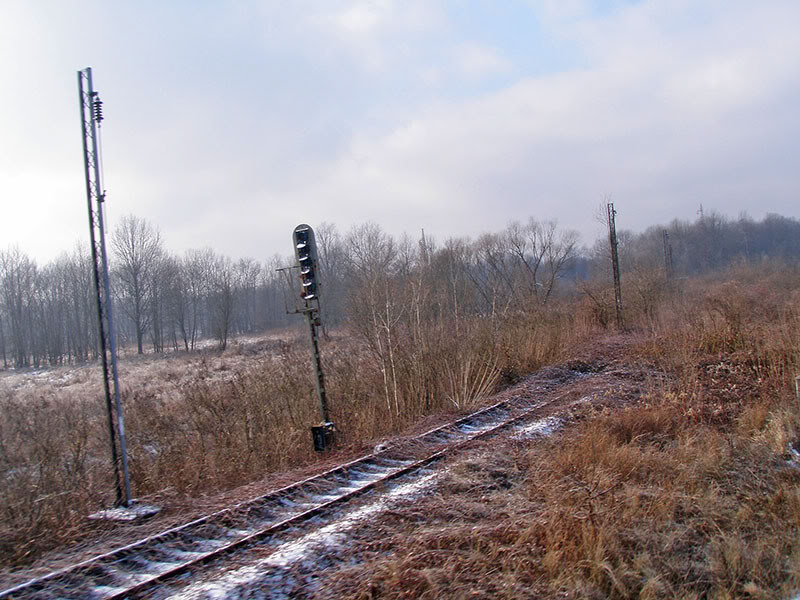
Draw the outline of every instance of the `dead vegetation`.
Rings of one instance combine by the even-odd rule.
[[[588,403],[582,421],[555,438],[532,442],[513,440],[452,463],[446,480],[434,494],[387,515],[360,531],[352,547],[345,548],[323,575],[320,588],[308,596],[324,598],[532,598],[790,598],[800,586],[800,469],[793,455],[800,426],[800,409],[794,397],[793,379],[798,370],[800,311],[796,272],[741,272],[737,282],[700,281],[671,296],[648,316],[649,336],[626,361],[655,362],[670,377],[648,381],[648,392],[626,408],[614,410]]]
[[[800,426],[800,410],[794,398],[793,378],[800,370],[800,278],[794,270],[761,268],[728,273],[725,278],[688,281],[628,307],[628,322],[637,323],[640,332],[619,359],[626,377],[637,378],[647,393],[633,398],[620,388],[609,388],[602,398],[581,403],[582,419],[552,441],[510,441],[453,466],[439,492],[371,523],[358,537],[366,541],[346,550],[324,573],[318,597],[440,597],[785,598],[800,586],[800,471],[791,459]],[[461,320],[455,341],[446,321],[420,330],[393,330],[391,361],[355,338],[334,338],[324,349],[335,413],[344,444],[351,449],[400,431],[428,415],[466,408],[496,382],[507,382],[549,362],[577,354],[570,367],[589,373],[607,367],[592,360],[590,338],[603,327],[593,302],[558,306],[510,318]],[[317,419],[303,341],[259,359],[258,368],[230,369],[222,379],[201,370],[195,383],[175,385],[168,399],[142,388],[131,390],[126,405],[135,489],[141,495],[165,490],[178,497],[228,489],[274,470],[313,461],[306,427]],[[99,399],[65,402],[52,397],[2,400],[3,522],[1,554],[7,564],[23,565],[49,547],[88,535],[85,512],[108,500],[108,471]],[[612,409],[623,394],[629,406]]]
[[[153,357],[144,369],[142,357],[122,366],[121,377],[132,486],[137,498],[157,497],[167,508],[179,498],[222,492],[258,479],[268,473],[311,463],[321,458],[312,452],[309,427],[319,421],[305,338],[300,336],[271,344],[255,356],[249,356],[246,347],[234,345],[224,352],[206,352],[197,358],[175,355],[174,360]],[[391,356],[387,352],[385,327],[377,331],[384,350],[377,353],[368,338],[340,331],[324,344],[323,353],[332,412],[343,452],[366,448],[377,439],[395,435],[427,416],[469,410],[484,400],[502,384],[556,359],[590,330],[577,326],[567,307],[553,308],[546,313],[460,320],[457,335],[448,329],[451,323],[443,320],[414,328],[395,322],[391,331]],[[0,479],[0,564],[17,567],[32,563],[42,552],[95,535],[100,525],[87,523],[86,515],[111,503],[113,494],[104,406],[93,374],[71,393],[69,386],[35,385],[14,389],[7,385],[0,397]]]

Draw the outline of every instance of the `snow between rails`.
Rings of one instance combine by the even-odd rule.
[[[387,493],[368,504],[351,510],[335,517],[330,523],[297,539],[279,545],[277,549],[267,557],[226,573],[216,580],[191,584],[176,594],[165,596],[174,600],[233,600],[239,598],[289,598],[301,583],[288,573],[290,567],[305,560],[313,560],[315,555],[323,551],[342,547],[347,541],[347,532],[399,501],[412,499],[433,487],[441,475],[440,471],[426,474],[414,481],[395,485]],[[562,418],[548,417],[518,427],[513,436],[519,439],[549,436],[558,430],[563,423]]]

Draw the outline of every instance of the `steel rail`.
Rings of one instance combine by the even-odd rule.
[[[202,565],[326,512],[381,485],[419,469],[483,437],[487,437],[530,416],[556,400],[552,400],[521,409],[521,413],[505,418],[485,429],[470,433],[460,432],[459,427],[468,426],[493,413],[505,410],[513,412],[512,400],[504,400],[459,419],[431,429],[407,440],[432,443],[442,446],[424,457],[389,471],[384,475],[301,512],[290,515],[261,529],[153,575],[142,574],[147,578],[125,587],[119,587],[102,597],[108,600],[119,600],[133,596]],[[11,598],[21,593],[24,597],[45,591],[49,584],[61,579],[73,580],[84,576],[91,580],[94,571],[112,568],[114,563],[163,543],[167,543],[204,526],[222,522],[221,527],[228,527],[223,521],[236,519],[238,513],[263,506],[270,501],[283,499],[316,483],[321,484],[333,477],[383,461],[391,461],[392,447],[360,457],[263,495],[201,517],[40,577],[28,581],[0,592],[0,599]],[[442,434],[452,436],[464,434],[465,438],[448,442],[434,440]]]

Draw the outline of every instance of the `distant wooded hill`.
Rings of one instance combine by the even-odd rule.
[[[645,268],[666,270],[670,253],[673,273],[677,277],[693,276],[725,268],[739,262],[753,263],[769,259],[795,260],[800,258],[800,220],[770,213],[760,222],[744,215],[734,220],[715,212],[710,212],[694,221],[674,220],[669,225],[652,226],[640,234],[622,229],[618,230],[621,268],[623,272]],[[591,248],[585,248],[578,253],[570,271],[570,278],[589,278],[599,275],[607,269],[608,239],[598,239]],[[624,214],[619,214],[617,223],[618,227],[624,222]]]

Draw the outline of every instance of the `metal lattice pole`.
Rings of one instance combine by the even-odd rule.
[[[112,305],[105,240],[103,205],[106,196],[103,188],[100,160],[98,127],[102,118],[102,103],[93,87],[91,67],[78,72],[78,80],[84,160],[84,166],[89,222],[91,251],[93,262],[93,278],[97,304],[100,348],[112,459],[115,481],[116,505],[128,507],[131,502],[130,484],[124,424],[119,389],[115,332],[113,326]]]

